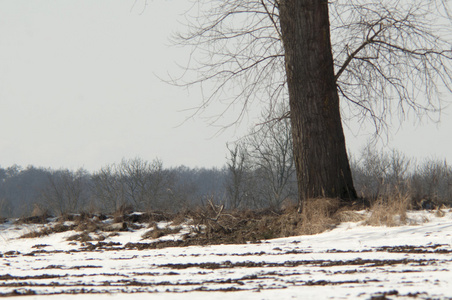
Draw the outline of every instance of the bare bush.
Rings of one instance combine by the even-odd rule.
[[[391,208],[391,199],[395,199],[396,202],[400,200],[400,195],[405,195],[410,198],[409,208],[422,209],[433,209],[443,204],[448,206],[452,205],[452,168],[448,165],[446,161],[431,159],[418,163],[396,150],[391,150],[387,152],[377,150],[372,145],[368,145],[363,150],[358,158],[352,158],[351,161],[352,170],[357,191],[361,197],[377,203],[381,206],[389,205]]]
[[[448,165],[446,161],[432,159],[425,161],[417,167],[414,173],[411,177],[411,184],[413,195],[416,200],[418,205],[423,206],[422,200],[425,206],[426,201],[431,202],[433,206],[439,207],[441,204],[452,205],[452,167]],[[431,209],[434,207],[427,207]]]

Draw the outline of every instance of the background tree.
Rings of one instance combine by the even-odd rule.
[[[229,154],[227,163],[227,167],[229,175],[225,184],[226,186],[228,207],[231,209],[236,209],[244,205],[249,194],[250,180],[250,167],[248,161],[248,155],[245,148],[240,145],[235,145],[233,149],[228,146]]]
[[[43,187],[47,184],[49,171],[45,169],[30,166],[23,168],[17,165],[13,165],[5,169],[0,169],[0,199],[3,204],[3,216],[7,217],[29,215],[33,209],[33,205],[37,200]]]
[[[253,167],[254,172],[253,177],[258,178],[262,184],[259,187],[260,197],[264,199],[263,203],[278,210],[286,199],[295,199],[297,191],[296,183],[295,164],[293,153],[293,149],[291,123],[289,119],[283,119],[276,122],[264,122],[258,127],[253,128],[251,132],[247,137],[243,139],[243,146],[246,147],[250,163]],[[286,111],[284,106],[280,105],[277,109],[282,114]]]
[[[299,200],[322,196],[343,198],[353,200],[356,196],[347,155],[342,125],[341,106],[346,119],[356,117],[362,121],[371,120],[378,131],[395,115],[405,117],[412,111],[419,115],[440,110],[442,86],[451,91],[451,58],[448,2],[436,0],[415,0],[406,2],[383,0],[328,1],[324,0],[233,0],[229,1],[211,0],[198,0],[192,12],[196,14],[188,19],[189,33],[180,36],[178,41],[185,45],[194,45],[194,63],[189,70],[195,70],[198,78],[184,83],[190,85],[212,82],[214,86],[197,111],[201,111],[214,100],[229,100],[230,105],[240,101],[243,108],[238,118],[242,117],[253,100],[260,99],[274,107],[276,102],[290,100],[290,113],[299,190]],[[211,121],[221,121],[221,114]]]
[[[11,204],[8,199],[4,198],[0,198],[0,217],[6,218],[12,216],[12,208]]]
[[[49,172],[47,185],[43,187],[41,197],[42,201],[49,210],[55,214],[60,216],[69,213],[74,213],[82,211],[87,211],[89,207],[90,191],[89,183],[90,177],[89,173],[86,170],[80,169],[74,172],[69,170],[61,170]]]
[[[102,212],[110,213],[118,210],[122,205],[126,204],[126,201],[119,174],[117,172],[115,165],[109,165],[104,167],[103,167],[98,171],[93,174],[92,179],[92,184],[93,194],[100,207]]]
[[[158,209],[165,205],[165,195],[168,193],[168,189],[171,189],[173,180],[170,172],[164,169],[161,161],[156,159],[151,162],[145,161],[139,158],[127,160],[123,159],[117,169],[124,195],[127,203],[133,204],[136,209],[145,210]]]
[[[352,158],[352,164],[353,176],[355,179],[355,185],[361,196],[370,200],[375,200],[382,196],[387,196],[396,193],[401,193],[406,194],[410,190],[409,183],[412,171],[411,168],[412,161],[403,154],[395,150],[388,152],[376,149],[374,143],[369,143],[361,152],[358,162]]]
[[[198,203],[200,196],[198,196],[198,191],[200,187],[201,182],[196,182],[197,169],[191,169],[185,166],[180,166],[166,171],[169,173],[171,179],[171,183],[166,191],[166,195],[167,199],[163,202],[162,209],[164,210],[173,212],[177,212],[196,206]]]
[[[225,179],[226,196],[228,207],[232,209],[244,208],[255,209],[266,208],[271,206],[272,192],[272,186],[271,177],[267,177],[265,172],[259,165],[258,159],[251,154],[252,149],[247,138],[237,142],[232,149],[228,145],[229,155],[227,165],[227,175]],[[274,205],[273,208],[279,208]]]

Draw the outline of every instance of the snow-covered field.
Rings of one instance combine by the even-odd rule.
[[[316,235],[276,239],[253,244],[202,246],[140,250],[124,246],[128,243],[151,242],[140,240],[146,228],[125,232],[120,232],[88,250],[87,244],[66,240],[75,231],[67,231],[38,238],[18,239],[22,234],[34,231],[45,225],[18,225],[8,222],[0,225],[0,296],[15,296],[28,299],[145,299],[250,299],[452,299],[452,213],[448,211],[444,217],[438,217],[433,213],[423,211],[409,213],[412,225],[396,227],[379,227],[365,226],[359,223],[344,223],[331,231]],[[168,239],[178,239],[179,234],[164,237]]]

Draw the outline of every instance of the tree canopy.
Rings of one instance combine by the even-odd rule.
[[[372,124],[378,134],[394,121],[404,120],[409,114],[419,117],[437,118],[448,93],[452,90],[451,46],[452,39],[449,0],[411,0],[407,1],[375,0],[338,0],[329,2],[331,37],[336,80],[341,99],[342,118]],[[174,39],[175,43],[192,47],[191,59],[182,78],[174,83],[185,86],[201,85],[205,96],[195,113],[201,113],[211,102],[220,101],[228,104],[227,109],[239,103],[243,108],[236,121],[240,120],[252,102],[260,102],[272,108],[279,102],[288,101],[284,56],[278,7],[281,1],[267,0],[196,0],[186,16],[187,31],[179,33]],[[289,116],[289,112],[277,116],[274,109],[264,108],[276,114],[268,116],[268,120]],[[215,115],[210,118],[211,123],[221,122],[221,115]],[[228,127],[233,123],[220,124]]]

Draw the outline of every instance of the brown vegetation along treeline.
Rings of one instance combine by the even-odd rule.
[[[14,224],[44,224],[22,235],[21,238],[36,238],[62,232],[73,232],[66,235],[66,240],[71,243],[79,242],[86,250],[118,248],[131,249],[153,249],[157,248],[196,245],[227,244],[234,244],[254,242],[258,243],[264,240],[283,237],[316,234],[332,229],[342,222],[361,222],[365,225],[394,226],[409,224],[418,224],[419,219],[410,219],[407,214],[408,205],[407,197],[400,195],[394,195],[391,202],[387,202],[383,199],[378,200],[368,210],[362,210],[363,206],[359,204],[352,206],[335,198],[324,198],[310,199],[306,204],[301,214],[294,204],[277,211],[269,208],[256,210],[244,209],[225,209],[224,205],[218,205],[209,200],[205,205],[177,212],[151,211],[144,213],[133,212],[131,207],[122,206],[111,215],[87,213],[73,214],[65,214],[56,218],[45,214],[38,216],[23,217],[16,220]],[[110,241],[108,243],[108,238],[116,236],[121,232],[138,230],[142,232],[138,239],[124,245]],[[435,213],[437,217],[443,217],[446,212],[446,208],[438,208]]]

